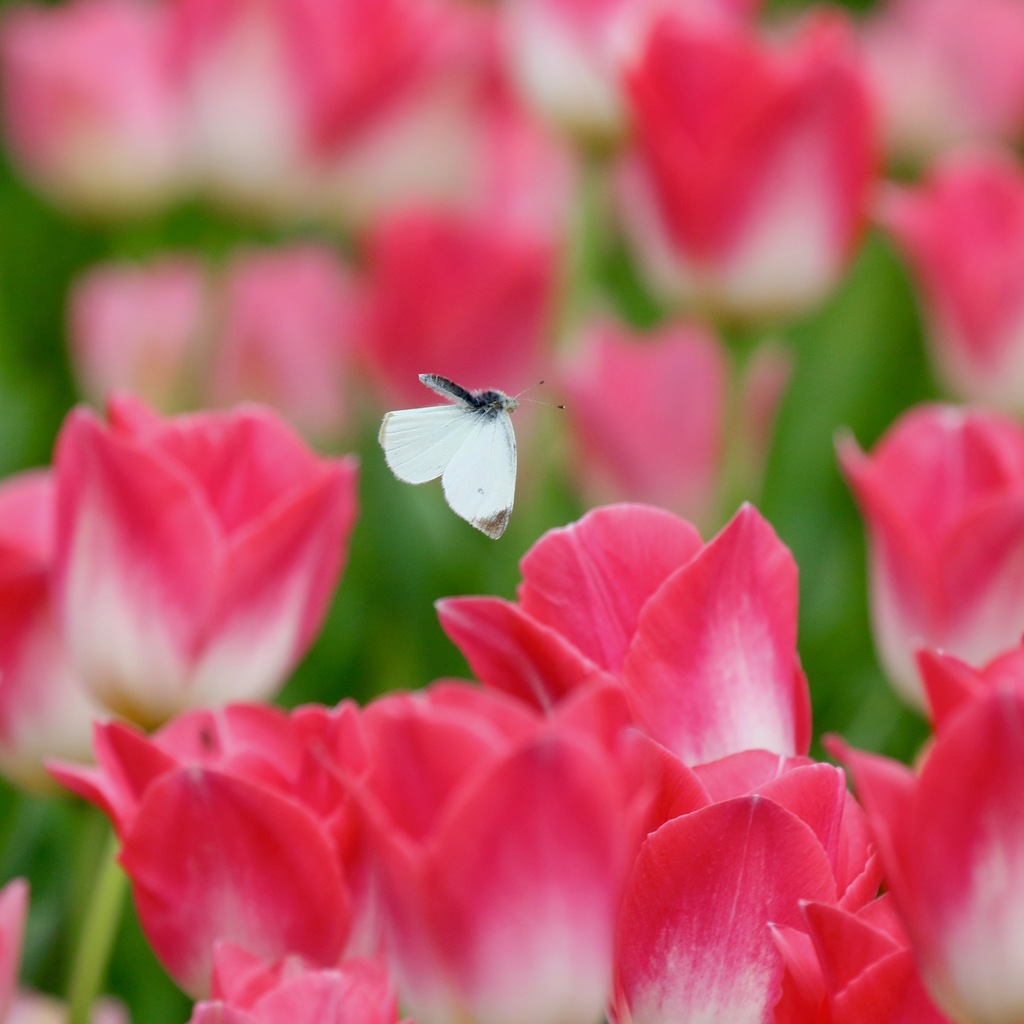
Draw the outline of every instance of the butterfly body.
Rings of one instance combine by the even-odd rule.
[[[455,513],[489,536],[497,540],[507,527],[513,505],[516,470],[516,442],[509,414],[519,406],[516,398],[496,389],[469,390],[437,374],[421,374],[420,382],[446,399],[449,404],[391,412],[384,416],[379,435],[387,464],[399,479],[415,485],[440,477],[447,502]]]

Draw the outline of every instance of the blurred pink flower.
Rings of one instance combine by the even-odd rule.
[[[315,438],[337,437],[347,423],[346,382],[356,327],[356,298],[347,268],[328,246],[309,244],[262,250],[237,251],[226,268],[220,302],[219,332],[211,358],[209,397],[212,404],[225,408],[243,400],[258,400],[271,406],[306,434]]]
[[[263,961],[237,948],[222,944],[215,953],[213,988],[210,1001],[196,1004],[189,1024],[396,1024],[398,1005],[383,963],[367,960],[348,960],[333,968],[312,968],[297,957],[289,957],[268,967]]]
[[[837,16],[811,17],[785,47],[773,47],[740,30],[667,18],[657,24],[628,78],[636,138],[635,153],[623,177],[625,228],[654,286],[667,297],[742,320],[796,315],[824,297],[847,265],[859,236],[875,168],[875,134],[867,89],[857,69],[847,24]]]
[[[1024,429],[1012,420],[979,410],[927,405],[912,409],[896,421],[869,456],[849,436],[839,439],[839,462],[860,507],[868,535],[871,612],[876,648],[890,681],[902,698],[920,709],[925,703],[914,655],[922,648],[939,648],[977,665],[1018,644],[1024,627]]]
[[[230,942],[269,962],[295,953],[318,967],[335,967],[344,952],[352,923],[352,894],[344,868],[343,840],[350,817],[337,776],[342,770],[359,771],[359,744],[339,744],[331,728],[355,740],[354,709],[346,705],[333,714],[322,709],[287,712],[266,705],[234,705],[215,711],[186,712],[150,738],[118,722],[96,728],[96,769],[56,763],[50,767],[58,781],[100,808],[109,817],[121,841],[119,860],[130,880],[139,920],[157,957],[178,984],[195,997],[209,994],[217,943]]]
[[[728,475],[732,487],[755,488],[768,447],[776,408],[789,368],[779,348],[761,349],[751,359],[743,379],[731,381],[732,367],[728,352],[712,334],[699,326],[673,323],[645,336],[609,321],[597,323],[583,334],[562,375],[567,395],[566,412],[576,442],[573,466],[592,501],[629,500],[664,505],[699,524],[711,521]],[[731,396],[733,388],[744,391],[741,401]]]
[[[52,782],[44,771],[43,762],[48,756],[90,761],[92,720],[103,716],[103,709],[90,695],[71,662],[56,618],[52,590],[55,500],[52,476],[44,471],[30,471],[0,483],[0,772],[29,789],[45,792],[52,789]]]
[[[265,249],[236,249],[220,274],[187,257],[164,257],[147,264],[100,263],[75,282],[69,298],[68,329],[72,359],[86,395],[100,403],[117,392],[130,391],[165,413],[205,406],[228,407],[246,399],[269,404],[311,438],[336,438],[347,424],[346,386],[357,316],[357,301],[348,269],[330,247],[307,242]]]
[[[196,402],[196,378],[211,331],[209,286],[206,271],[197,259],[185,256],[165,256],[146,264],[114,262],[94,265],[73,283],[68,300],[68,342],[73,366],[85,396],[100,404],[117,391],[129,391],[166,413]]]
[[[354,460],[317,458],[273,413],[256,407],[161,420],[140,405],[123,400],[111,402],[109,426],[83,407],[72,411],[61,430],[55,458],[56,502],[55,600],[71,658],[93,695],[113,712],[145,725],[158,724],[184,708],[273,695],[315,636],[341,571],[356,510]]]
[[[966,705],[941,726],[917,772],[891,760],[833,743],[833,751],[850,769],[882,859],[887,883],[908,935],[925,984],[935,1003],[955,1021],[1015,1021],[1024,1013],[1024,977],[1021,972],[1021,923],[1024,918],[1024,830],[1019,781],[1024,771],[1024,693],[1018,687],[997,689]]]
[[[681,324],[668,326],[645,338],[607,320],[596,324],[581,337],[564,374],[566,411],[575,442],[572,466],[593,501],[630,500],[664,505],[694,521],[705,522],[714,505],[721,462],[730,367],[728,354],[709,331]]]
[[[538,361],[551,314],[556,270],[555,247],[535,231],[497,224],[494,217],[416,209],[397,213],[376,223],[367,243],[367,307],[363,333],[364,357],[388,402],[423,405],[423,391],[417,375],[426,372],[442,374],[469,388],[498,387],[511,393],[536,382]]]
[[[946,387],[957,397],[1017,413],[1024,412],[1024,169],[1010,155],[979,155],[954,157],[936,166],[924,184],[911,188],[890,187],[882,209],[882,218],[911,265],[920,291],[930,355]]]
[[[601,148],[621,140],[627,128],[626,102],[622,90],[622,69],[641,47],[654,20],[671,10],[693,18],[720,18],[749,12],[758,0],[686,0],[683,4],[666,0],[509,0],[502,5],[505,45],[512,70],[524,94],[541,115],[581,143]]]
[[[368,707],[363,715],[372,767],[358,801],[367,820],[379,883],[385,942],[402,1000],[418,1024],[447,1024],[455,1019],[487,1024],[529,1020],[538,1024],[591,1024],[601,1020],[611,984],[611,954],[615,912],[647,807],[620,749],[621,735],[602,714],[580,705],[604,703],[604,692],[594,692],[549,721],[501,694],[451,684],[415,694],[389,694]]]
[[[166,47],[166,14],[159,6],[135,0],[75,0],[59,7],[17,6],[6,11],[0,29],[0,60],[2,64],[5,132],[12,152],[28,177],[58,203],[91,213],[132,215],[167,202],[185,186],[187,175],[180,96],[171,78]]]
[[[1018,141],[1024,131],[1024,7],[1016,0],[887,0],[863,27],[863,42],[867,72],[879,105],[887,149],[898,159],[922,163],[953,147],[967,143]]]

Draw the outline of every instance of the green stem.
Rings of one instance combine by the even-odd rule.
[[[104,978],[120,919],[128,880],[115,860],[119,844],[115,835],[111,831],[98,866],[91,904],[82,927],[71,970],[68,991],[69,1016],[67,1024],[89,1024],[93,1006]]]

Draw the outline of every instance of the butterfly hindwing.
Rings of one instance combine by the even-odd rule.
[[[494,539],[500,537],[507,525],[513,508],[517,456],[515,436],[509,414],[502,410],[495,412],[477,411],[466,413],[466,419],[472,422],[471,430],[463,437],[459,449],[450,460],[442,476],[444,494],[451,510]]]

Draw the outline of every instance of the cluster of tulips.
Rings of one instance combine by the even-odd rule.
[[[66,286],[66,352],[84,402],[65,415],[48,468],[13,467],[0,483],[0,772],[39,803],[74,793],[110,820],[117,866],[95,886],[95,921],[116,917],[116,878],[128,884],[146,944],[193,1005],[191,1024],[1013,1024],[1024,1021],[1024,431],[1024,193],[1024,11],[1022,0],[887,0],[860,21],[818,3],[783,18],[748,0],[79,0],[46,5],[19,0],[0,10],[2,138],[16,174],[57,217],[89,223],[110,257],[76,269]],[[874,226],[909,272],[940,397],[905,410],[874,445],[840,434],[835,459],[866,526],[871,624],[879,661],[896,694],[927,721],[930,736],[911,767],[830,736],[814,749],[810,691],[799,654],[796,560],[754,502],[799,355],[784,334],[842,285]],[[440,599],[436,620],[475,680],[377,677],[363,706],[327,679],[328,703],[273,704],[320,634],[362,522],[381,517],[382,491],[363,482],[384,411],[423,403],[420,372],[516,393],[545,377],[565,415],[517,409],[521,494],[505,544],[524,552],[514,600],[478,594]],[[104,978],[102,926],[81,929],[100,965],[72,979],[70,1006],[17,984],[29,887],[13,878],[0,893],[0,1020],[123,1024],[130,1010]],[[132,225],[178,237],[192,217],[219,225],[216,244],[138,247]],[[404,504],[403,534],[430,533],[429,492]],[[577,509],[554,524],[536,512],[550,483]],[[483,551],[477,537],[443,556],[454,563]],[[351,644],[386,646],[352,625]],[[403,602],[395,601],[393,636],[401,646]]]

